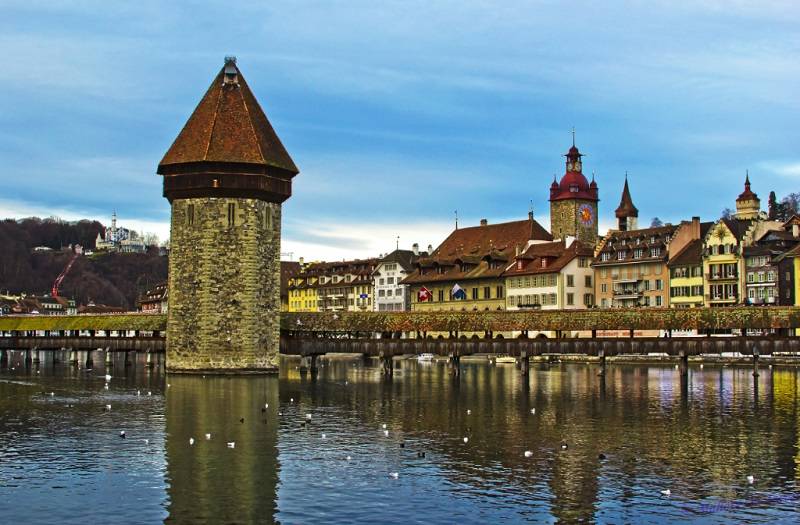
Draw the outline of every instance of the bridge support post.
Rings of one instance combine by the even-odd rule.
[[[0,368],[4,368],[8,367],[8,352],[5,350],[0,350]]]
[[[92,352],[90,349],[86,354],[85,368],[89,369],[93,368],[93,363]]]
[[[680,360],[679,369],[681,377],[684,378],[688,376],[688,353],[682,349],[679,353]]]
[[[105,355],[104,364],[106,368],[112,368],[113,366],[113,361],[109,346],[105,350]]]
[[[132,362],[130,360],[130,352],[126,351],[124,353],[124,366],[127,367],[131,366]]]
[[[526,350],[522,350],[520,353],[520,372],[522,376],[527,376],[529,373],[529,358],[528,354]]]
[[[37,346],[32,351],[32,363],[37,366],[40,362],[40,351]]]
[[[451,371],[454,376],[460,376],[460,357],[457,353],[453,352],[449,354],[449,364],[451,368]]]
[[[381,351],[380,358],[382,366],[383,374],[390,377],[393,376],[393,370],[394,372],[393,363],[393,357],[390,353],[388,355]]]
[[[146,366],[151,369],[153,368],[155,363],[154,362],[152,358],[152,352],[148,350],[146,354]]]
[[[69,350],[68,348],[69,354],[69,363],[73,365],[77,365],[78,364],[78,360],[77,353],[74,349],[70,348]]]
[[[754,378],[759,378],[759,351],[754,344],[752,352],[753,366],[753,372],[752,374]]]
[[[302,375],[303,374],[307,373],[311,365],[310,363],[311,361],[311,357],[304,355],[302,355],[300,360],[299,371]]]
[[[599,361],[599,365],[598,376],[605,377],[606,373],[606,363],[607,365],[606,357],[604,349],[600,349],[598,352]]]
[[[26,368],[30,367],[30,366],[32,362],[32,354],[31,350],[25,350],[24,359],[24,365]]]

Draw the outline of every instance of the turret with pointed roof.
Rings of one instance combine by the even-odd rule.
[[[582,173],[582,154],[575,145],[573,136],[573,143],[566,154],[566,167],[565,172],[560,181],[554,180],[550,187],[550,201],[551,231],[554,239],[564,239],[571,236],[575,237],[589,245],[594,245],[597,239],[598,186],[593,175],[591,184]]]
[[[744,191],[740,194],[736,200],[736,218],[741,219],[753,219],[758,218],[760,211],[760,200],[757,195],[757,194],[751,191],[751,184],[749,180],[749,172],[747,172],[744,187]]]
[[[232,57],[226,57],[225,63],[158,166],[157,172],[164,177],[163,194],[171,202],[171,248],[169,264],[167,342],[167,368],[171,371],[203,373],[207,372],[276,371],[278,362],[281,268],[280,261],[281,203],[291,195],[291,183],[298,170],[268,120]]]
[[[630,193],[628,182],[628,177],[626,172],[624,186],[619,207],[616,209],[615,214],[618,220],[618,230],[623,231],[633,230],[637,229],[638,210],[633,203]]]
[[[226,57],[224,66],[217,75],[181,131],[159,164],[157,172],[164,176],[164,196],[170,199],[203,196],[226,197],[252,197],[274,202],[284,202],[291,194],[291,180],[299,171],[275,132],[240,71],[234,57]]]

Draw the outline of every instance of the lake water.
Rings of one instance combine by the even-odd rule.
[[[522,378],[514,366],[464,362],[461,378],[454,378],[443,364],[404,361],[392,380],[384,380],[378,367],[345,361],[325,361],[317,377],[300,376],[294,361],[285,361],[280,377],[217,377],[171,376],[141,367],[113,369],[107,387],[102,366],[89,371],[62,365],[0,370],[0,520],[4,523],[353,523],[576,523],[800,523],[798,396],[798,370],[763,366],[756,393],[751,369],[719,366],[692,367],[686,382],[672,366],[609,366],[606,380],[598,378],[595,366],[580,364],[533,365],[529,378]]]

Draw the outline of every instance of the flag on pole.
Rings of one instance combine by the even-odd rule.
[[[419,291],[418,294],[418,302],[424,302],[431,301],[433,297],[432,298],[432,293],[427,288],[423,286]]]
[[[467,296],[465,290],[462,288],[457,284],[455,284],[451,292],[454,299],[461,300],[466,299]]]

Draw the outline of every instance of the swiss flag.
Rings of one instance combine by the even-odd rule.
[[[419,291],[418,294],[418,301],[421,302],[431,301],[432,299],[432,294],[427,288],[423,286]]]

